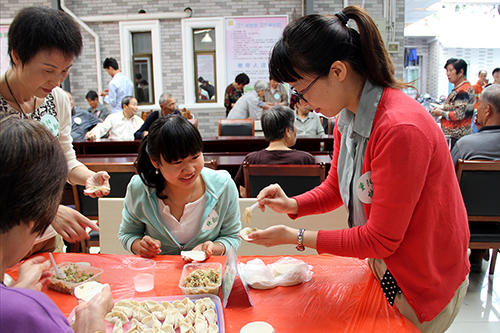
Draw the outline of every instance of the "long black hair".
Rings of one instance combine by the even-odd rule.
[[[177,115],[169,115],[158,118],[151,126],[148,135],[143,138],[135,165],[137,172],[140,176],[143,182],[148,186],[156,189],[158,198],[166,198],[162,193],[165,187],[165,180],[161,173],[157,171],[151,161],[151,158],[161,165],[162,157],[165,162],[171,163],[200,153],[203,151],[203,143],[201,135],[196,127],[185,118]]]
[[[356,6],[348,6],[336,15],[322,15],[316,14],[305,16],[287,25],[280,40],[274,46],[269,64],[270,76],[280,82],[292,82],[302,79],[304,74],[315,75],[327,75],[332,64],[336,61],[347,61],[354,70],[374,84],[384,87],[401,88],[411,86],[395,79],[394,75],[395,71],[392,61],[386,49],[382,38],[373,20],[366,11]],[[359,32],[347,26],[348,19],[354,20],[358,28]]]

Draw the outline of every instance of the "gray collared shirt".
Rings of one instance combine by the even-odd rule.
[[[337,170],[341,197],[349,213],[349,217],[348,222],[350,227],[357,226],[363,226],[367,221],[364,209],[363,204],[356,194],[356,182],[362,175],[362,168],[366,149],[371,132],[378,105],[383,94],[384,88],[379,86],[375,86],[366,80],[359,103],[358,108],[355,113],[345,108],[340,112],[338,120],[338,130],[342,135],[339,153]]]

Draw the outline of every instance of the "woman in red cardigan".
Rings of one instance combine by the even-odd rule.
[[[286,226],[275,226],[251,234],[252,242],[267,246],[297,243],[298,251],[306,247],[316,248],[318,252],[369,259],[370,266],[389,302],[423,332],[443,332],[451,325],[460,308],[468,286],[469,262],[467,256],[469,236],[467,217],[451,158],[445,138],[430,114],[415,101],[400,91],[406,85],[394,79],[394,68],[377,28],[367,13],[358,7],[350,6],[332,16],[310,15],[289,24],[273,50],[270,62],[271,77],[291,84],[293,93],[313,109],[330,117],[339,114],[334,133],[334,153],[329,174],[325,182],[316,188],[300,196],[289,199],[278,185],[272,185],[262,190],[257,199],[262,210],[266,206],[278,212],[289,214],[291,218],[328,212],[344,205],[349,212],[349,229],[324,231],[297,230]],[[355,20],[359,32],[346,26],[349,19]]]

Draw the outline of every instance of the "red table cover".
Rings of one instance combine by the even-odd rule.
[[[235,307],[230,304],[224,311],[226,333],[238,333],[243,326],[252,321],[265,321],[272,325],[277,333],[334,332],[419,332],[398,310],[389,305],[378,283],[371,272],[365,260],[327,255],[304,256],[298,255],[293,257],[313,266],[313,277],[311,281],[292,287],[278,287],[268,290],[257,290],[250,288],[250,294],[254,307]],[[100,283],[109,283],[115,300],[159,296],[183,295],[178,285],[184,263],[180,256],[156,256],[155,287],[152,291],[139,293],[134,290],[131,271],[127,267],[130,262],[138,257],[133,255],[91,254],[69,253],[54,253],[56,262],[89,262],[92,266],[104,269]],[[44,288],[41,290],[52,299],[67,317],[77,304],[76,297]],[[281,256],[260,256],[266,265],[277,261]],[[6,271],[8,274],[17,279],[18,265]],[[239,261],[245,263],[258,257],[254,256],[239,256]],[[207,262],[224,262],[226,257],[210,257]],[[47,254],[42,255],[48,258]]]

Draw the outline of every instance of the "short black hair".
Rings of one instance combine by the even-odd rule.
[[[448,65],[452,64],[458,75],[462,70],[465,77],[467,74],[467,63],[462,59],[451,58],[449,59],[448,59],[444,67],[446,69]]]
[[[0,182],[2,186],[0,193],[0,233],[5,233],[18,225],[34,222],[32,233],[42,234],[53,220],[56,214],[68,173],[66,159],[58,141],[42,124],[36,121],[19,118],[0,112]]]
[[[236,76],[235,81],[237,84],[241,84],[246,85],[250,83],[250,80],[247,74],[245,73],[241,73]]]
[[[118,62],[113,58],[106,58],[103,64],[103,68],[106,69],[110,67],[111,67],[115,70],[117,70],[119,69]]]
[[[161,163],[161,157],[165,161],[169,163],[176,161],[201,153],[203,150],[203,141],[200,133],[197,128],[184,117],[177,115],[167,115],[159,118],[151,125],[148,135],[143,138],[135,165],[136,169],[142,180],[148,187],[156,188],[158,198],[167,198],[160,195],[165,186],[165,180],[161,173],[156,174],[156,170],[151,162],[150,158]]]
[[[281,105],[274,105],[263,114],[261,118],[261,126],[264,133],[265,139],[270,142],[284,138],[287,128],[293,131],[295,130],[295,113],[288,107]]]
[[[135,97],[131,96],[125,96],[122,100],[121,105],[122,109],[124,105],[127,106],[130,104],[131,99],[135,99]]]
[[[55,50],[59,51],[67,58],[73,58],[77,57],[81,54],[83,46],[81,31],[77,23],[70,15],[63,11],[42,7],[26,7],[19,11],[10,25],[8,33],[8,51],[10,58],[11,65],[14,66],[12,52],[16,52],[22,63],[23,67],[30,62],[37,53],[41,51],[51,51]]]
[[[135,79],[141,80],[142,78],[142,74],[138,72],[138,73],[135,74]]]
[[[85,98],[88,99],[93,100],[98,99],[98,95],[96,91],[92,90],[89,90],[91,91],[87,91],[89,92],[87,93]]]
[[[500,71],[500,67],[495,68],[492,72],[492,76],[496,73]]]
[[[148,85],[148,81],[144,79],[143,78],[140,82],[140,84],[147,85]]]

